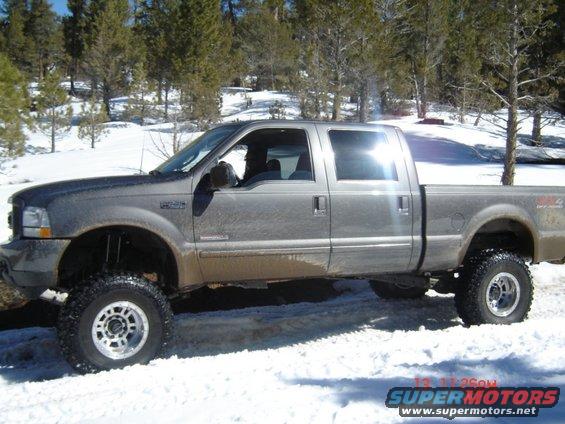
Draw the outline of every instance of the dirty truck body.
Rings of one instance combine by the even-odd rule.
[[[210,284],[256,287],[271,282],[313,277],[372,279],[374,290],[383,297],[412,297],[439,282],[445,290],[459,293],[458,310],[465,309],[463,292],[473,284],[487,303],[492,284],[471,283],[478,278],[473,271],[490,261],[518,264],[528,284],[532,283],[523,262],[563,262],[565,258],[565,187],[500,187],[500,186],[419,185],[416,168],[401,130],[391,126],[279,121],[226,124],[208,132],[150,174],[58,182],[15,193],[9,219],[14,233],[11,241],[0,248],[0,266],[3,280],[31,299],[39,297],[48,290],[70,294],[64,308],[71,308],[73,295],[85,301],[79,302],[83,309],[90,304],[84,300],[87,284],[109,287],[113,284],[124,290],[129,282],[169,299]],[[148,360],[138,352],[106,363],[104,359],[68,359],[77,368],[89,371]],[[500,277],[492,304],[504,289],[516,305],[523,300],[516,300],[527,293],[519,278]],[[494,311],[492,322],[515,322],[526,317],[527,310],[513,317],[517,305],[509,314],[499,316]],[[102,340],[112,352],[118,350],[111,341],[114,334],[103,314],[99,321],[109,336]],[[63,351],[83,350],[74,357],[88,356],[76,341],[62,343]],[[122,316],[122,327],[114,319],[114,330],[124,329],[137,317]],[[80,333],[81,317],[61,331]],[[491,322],[486,318],[463,317],[467,323]],[[498,274],[514,274],[503,267]],[[500,279],[508,278],[505,289]]]

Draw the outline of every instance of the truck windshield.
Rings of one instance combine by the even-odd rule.
[[[179,172],[189,172],[194,166],[223,141],[238,129],[241,125],[224,125],[206,132],[166,161],[151,173],[160,174],[165,174]]]

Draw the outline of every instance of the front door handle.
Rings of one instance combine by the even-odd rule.
[[[326,216],[327,214],[327,200],[326,196],[314,196],[313,199],[313,212],[314,216]]]
[[[409,197],[407,196],[399,196],[398,199],[398,212],[401,214],[405,214],[403,215],[409,214],[410,208]]]

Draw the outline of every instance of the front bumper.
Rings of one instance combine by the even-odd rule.
[[[0,246],[0,276],[4,282],[28,300],[38,298],[46,289],[56,286],[59,262],[70,240],[60,239],[17,239]]]

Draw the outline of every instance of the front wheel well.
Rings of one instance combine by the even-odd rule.
[[[520,222],[512,219],[497,219],[482,225],[474,235],[466,251],[465,259],[469,258],[481,251],[489,249],[500,249],[514,253],[527,260],[534,260],[535,256],[535,246],[534,239],[530,230],[527,226]]]
[[[150,231],[142,228],[127,226],[111,226],[97,229],[87,232],[72,240],[63,255],[59,264],[58,279],[58,286],[68,290],[87,278],[98,273],[112,271],[126,271],[141,274],[146,278],[156,284],[168,295],[172,295],[177,292],[178,284],[178,274],[176,260],[171,248],[161,237]]]

